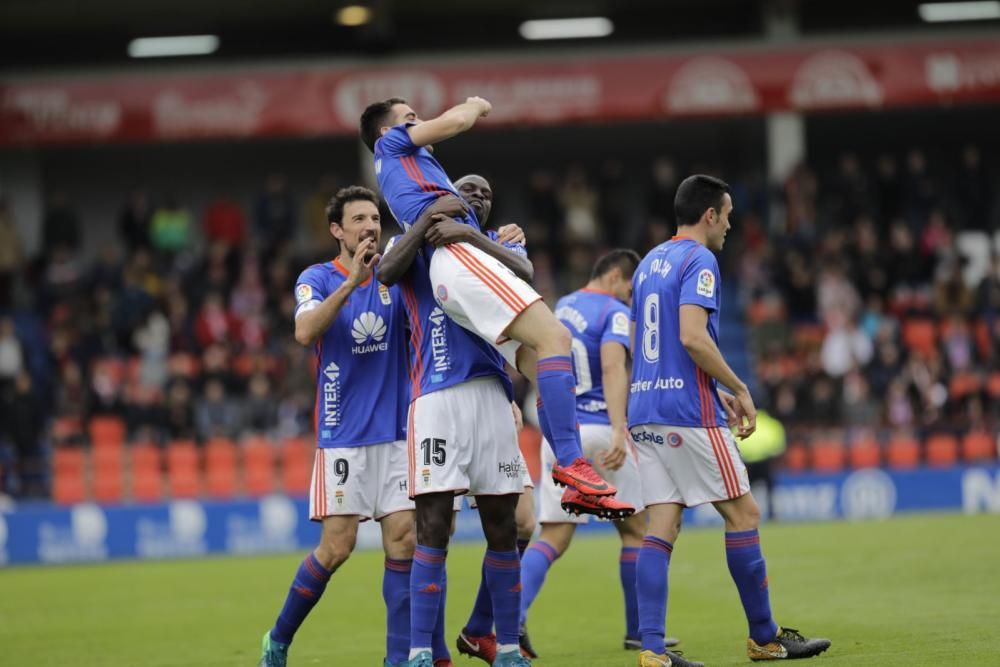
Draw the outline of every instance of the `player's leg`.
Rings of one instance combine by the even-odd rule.
[[[526,481],[524,490],[518,501],[515,518],[517,526],[518,539],[517,544],[518,551],[523,563],[524,555],[534,533],[536,525],[534,494],[534,488],[525,464],[524,476]],[[534,649],[522,618],[519,629],[519,643],[522,654],[533,659],[539,657]]]
[[[385,567],[382,591],[387,613],[386,661],[392,666],[403,664],[408,659],[410,639],[410,577],[416,538],[414,525],[415,515],[413,511],[405,510],[386,515],[380,521],[385,559]]]
[[[453,510],[454,494],[450,492],[438,492],[418,495],[415,499],[417,542],[414,552],[410,583],[410,645],[409,658],[411,667],[432,667],[432,637],[438,618],[445,582],[445,567]]]
[[[644,510],[626,519],[615,522],[615,526],[621,539],[622,544],[619,561],[619,574],[623,593],[626,627],[626,631],[623,644],[625,649],[641,649],[641,638],[639,634],[638,613],[636,586],[636,572],[639,553],[643,541],[647,518]]]
[[[526,623],[528,610],[542,588],[548,572],[554,563],[568,548],[575,532],[576,524],[568,522],[544,522],[538,539],[526,549],[522,567],[521,623]]]
[[[516,506],[518,495],[481,496],[477,496],[478,509],[487,543],[487,549],[484,559],[483,570],[493,604],[497,643],[497,655],[494,665],[517,665],[520,657],[519,636],[519,614],[521,594],[521,584],[520,561],[517,549]]]

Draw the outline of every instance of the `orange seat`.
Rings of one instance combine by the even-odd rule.
[[[95,416],[90,421],[88,425],[88,430],[91,442],[93,446],[99,446],[104,444],[119,445],[125,443],[126,429],[125,422],[121,418],[113,416]]]
[[[928,464],[934,467],[949,467],[955,465],[958,459],[959,442],[957,438],[951,434],[939,433],[929,437],[926,443],[926,459]]]
[[[162,457],[159,448],[149,443],[134,444],[130,449],[131,467],[131,498],[138,502],[156,502],[161,500],[163,495]]]
[[[124,470],[123,447],[120,442],[106,440],[100,445],[95,444],[91,452],[91,467],[94,498],[100,502],[114,503],[122,501],[124,487],[123,476]]]
[[[52,430],[52,436],[56,445],[72,442],[80,443],[82,435],[81,420],[76,417],[59,417],[54,420]]]
[[[171,497],[176,498],[194,498],[201,494],[202,488],[199,453],[194,443],[190,441],[176,441],[169,444],[167,451],[167,479]]]
[[[996,457],[998,448],[996,439],[987,432],[977,431],[966,433],[962,441],[961,447],[962,451],[962,457],[965,461],[972,462],[990,460]]]
[[[815,442],[812,446],[812,457],[813,469],[817,472],[829,473],[843,470],[846,460],[846,451],[842,441],[832,439]]]
[[[920,448],[918,442],[910,436],[899,436],[892,439],[889,443],[887,449],[887,462],[890,467],[898,469],[907,469],[916,467],[920,461]]]
[[[851,468],[864,468],[879,467],[881,460],[881,455],[879,443],[875,440],[871,438],[863,438],[851,444],[848,450],[848,456]]]
[[[800,442],[796,442],[789,445],[782,458],[782,464],[786,471],[796,473],[802,472],[807,468],[808,460],[808,448]]]
[[[212,497],[219,498],[232,498],[236,493],[238,468],[237,463],[237,448],[231,440],[223,438],[215,438],[207,443],[205,450],[205,477],[207,494]]]
[[[53,470],[52,495],[55,502],[64,506],[81,502],[87,498],[86,461],[85,452],[80,448],[57,448],[53,454],[52,466]]]
[[[282,471],[282,486],[285,494],[303,496],[308,494],[311,480],[313,461],[315,457],[315,445],[303,438],[288,439],[282,445],[281,451]]]
[[[275,474],[275,448],[269,440],[262,438],[251,438],[243,443],[243,471],[245,492],[252,497],[259,497],[274,492]]]
[[[921,354],[926,357],[933,357],[936,352],[937,333],[934,320],[925,319],[913,319],[905,322],[902,331],[902,339],[908,348]]]

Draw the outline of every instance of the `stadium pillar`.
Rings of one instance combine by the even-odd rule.
[[[766,121],[768,172],[769,181],[773,184],[782,183],[792,168],[804,160],[806,156],[804,120],[801,114],[793,112],[780,112],[768,114]],[[762,24],[766,38],[770,43],[786,44],[798,41],[800,33],[799,26],[799,0],[766,0],[762,5]]]
[[[31,258],[41,249],[42,221],[44,210],[44,196],[40,154],[30,150],[0,150],[0,195],[6,198],[10,207],[25,256]]]

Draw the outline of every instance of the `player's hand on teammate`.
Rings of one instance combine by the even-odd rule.
[[[446,194],[439,197],[427,207],[425,214],[433,216],[440,214],[449,218],[461,218],[466,216],[470,209],[467,202],[463,199],[452,194]]]
[[[620,469],[625,463],[627,454],[626,443],[627,436],[624,429],[617,429],[612,433],[611,448],[602,452],[600,456],[600,462],[601,466],[609,470],[614,471]]]
[[[492,109],[491,103],[482,97],[473,96],[467,98],[466,103],[469,104],[475,104],[479,106],[481,110],[479,116],[483,117],[487,116]]]
[[[736,436],[743,440],[756,430],[756,409],[749,391],[743,390],[734,395],[720,390],[719,395],[727,414],[728,427],[736,430]]]
[[[497,233],[497,241],[502,244],[507,243],[525,245],[526,241],[526,237],[524,232],[520,226],[516,224],[507,224],[498,228]]]
[[[354,254],[347,280],[354,287],[359,286],[371,277],[374,268],[381,256],[376,252],[371,257],[366,259],[368,254],[377,248],[377,243],[374,237],[368,237],[359,242]]]
[[[435,223],[430,227],[425,236],[426,241],[437,247],[466,241],[469,237],[469,233],[474,233],[472,229],[469,225],[458,222],[442,214],[435,214],[434,219]]]

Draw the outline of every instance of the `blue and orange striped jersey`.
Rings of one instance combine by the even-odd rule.
[[[572,354],[577,385],[576,390],[577,418],[580,423],[610,424],[604,393],[600,349],[606,343],[619,343],[627,350],[629,346],[629,322],[628,307],[611,294],[584,288],[561,298],[557,303],[555,315],[569,330],[572,335]]]
[[[388,287],[370,279],[353,291],[330,326],[316,344],[317,366],[315,420],[318,446],[322,448],[359,446],[384,443],[405,439],[406,413],[408,404],[407,355],[405,335],[405,316],[402,295],[398,287]],[[314,309],[343,283],[350,271],[338,260],[314,265],[302,272],[296,283],[296,317],[307,310]]]
[[[496,376],[501,380],[509,397],[513,396],[512,386],[504,367],[504,360],[496,349],[480,337],[463,328],[448,317],[435,301],[429,274],[429,259],[425,253],[418,251],[408,272],[399,285],[409,320],[411,333],[410,393],[411,399],[458,384],[477,377]],[[385,254],[391,252],[395,237],[386,245]]]
[[[426,147],[417,147],[411,140],[407,130],[411,124],[402,124],[392,128],[376,142],[374,153],[375,172],[380,189],[392,214],[405,231],[416,222],[424,210],[436,199],[445,193],[460,196],[444,170]],[[471,210],[463,221],[479,230],[480,226]]]
[[[651,250],[639,265],[633,277],[633,297],[630,318],[635,324],[632,376],[628,409],[628,427],[646,424],[686,426],[726,426],[725,410],[716,390],[716,382],[696,365],[680,341],[679,326],[680,305],[695,304],[709,311],[708,332],[717,345],[721,302],[718,261],[710,250],[689,238],[675,237]]]

